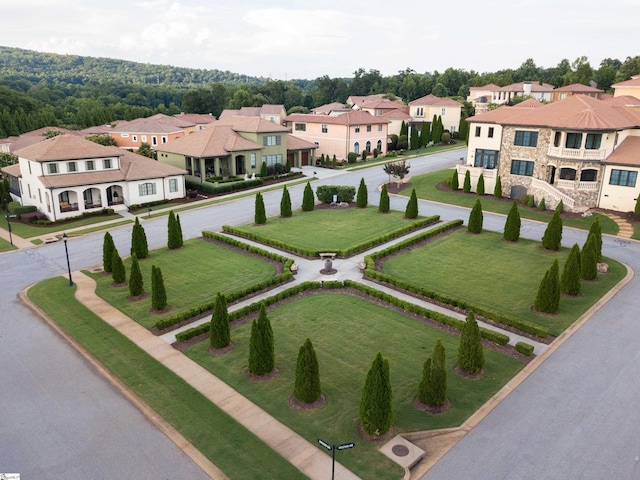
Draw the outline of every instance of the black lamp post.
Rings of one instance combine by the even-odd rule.
[[[69,255],[68,251],[67,242],[68,237],[65,231],[62,236],[63,241],[64,241],[66,257],[68,269],[69,281],[69,286],[73,286],[73,283],[71,273]]]
[[[9,220],[9,214],[6,214],[6,218],[10,241],[11,246],[13,246],[12,237],[12,228],[11,224]]]
[[[332,444],[328,444],[328,443],[319,438],[318,439],[318,443],[324,447],[328,450],[332,451],[332,474],[331,479],[334,480],[335,470],[335,454],[336,450],[340,450],[351,449],[356,445],[353,443],[347,443],[339,445]]]

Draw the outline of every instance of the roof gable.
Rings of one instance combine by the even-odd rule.
[[[98,144],[75,136],[63,134],[51,138],[34,144],[16,151],[15,155],[29,160],[41,162],[95,158],[100,158],[122,156],[123,154],[120,149],[117,153],[108,148]]]

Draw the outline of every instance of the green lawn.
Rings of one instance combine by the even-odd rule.
[[[17,249],[17,247],[13,246],[10,242],[1,238],[0,239],[0,252],[10,251],[13,250]]]
[[[466,194],[461,191],[455,192],[448,190],[442,191],[437,189],[436,186],[452,176],[454,169],[447,169],[411,178],[411,187],[416,189],[417,197],[422,199],[472,208],[479,196],[472,193]],[[614,221],[603,215],[595,213],[592,217],[568,218],[563,218],[564,226],[588,230],[597,215],[599,217],[603,233],[614,235],[618,234],[618,226]],[[492,192],[486,192],[489,194],[481,197],[483,211],[507,215],[512,205],[512,199],[497,199],[492,196]],[[551,210],[543,212],[520,205],[519,207],[520,217],[548,223],[553,213]],[[408,189],[404,193],[408,195],[412,190]]]
[[[164,315],[165,317],[213,300],[218,291],[227,294],[271,278],[276,274],[276,269],[271,263],[201,239],[193,239],[185,242],[183,248],[172,250],[165,248],[152,251],[149,257],[139,262],[146,292],[151,292],[151,266],[155,265],[161,268],[167,294],[168,304],[175,307]],[[112,276],[104,273],[89,273],[98,283],[96,291],[98,295],[147,328],[152,328],[161,316],[148,314],[151,307],[151,296],[133,303],[125,298],[129,295],[128,287],[111,287]],[[124,262],[128,277],[130,271],[130,257]],[[128,256],[130,252],[120,252],[121,256]]]
[[[376,207],[368,207],[363,209],[351,208],[341,209],[337,208],[325,209],[318,209],[308,212],[296,211],[292,218],[270,217],[265,225],[248,224],[235,229],[252,234],[258,235],[298,248],[328,252],[347,249],[356,245],[376,238],[392,230],[406,226],[411,220],[404,219],[404,212],[393,211],[387,214],[379,214]]]
[[[452,372],[457,353],[458,338],[432,328],[389,309],[343,293],[312,294],[279,306],[268,313],[275,336],[276,365],[280,376],[267,382],[251,382],[246,376],[250,327],[248,323],[233,329],[231,336],[236,348],[223,357],[213,357],[207,353],[207,341],[190,347],[185,353],[313,443],[319,437],[331,443],[356,442],[355,449],[338,453],[338,460],[362,478],[398,479],[402,477],[402,469],[378,452],[379,445],[373,445],[362,440],[358,433],[359,405],[366,374],[378,350],[389,360],[394,399],[395,433],[458,426],[482,405],[523,367],[523,363],[487,349],[486,375],[480,381],[464,380]],[[421,379],[423,363],[431,354],[437,339],[442,339],[447,351],[449,397],[452,403],[451,411],[440,415],[430,415],[416,409],[412,403]],[[293,391],[298,350],[308,336],[313,343],[319,360],[322,389],[328,400],[322,408],[312,411],[293,410],[288,405],[288,397]]]
[[[560,314],[550,317],[542,317],[531,311],[540,282],[555,258],[560,261],[560,273],[569,250],[564,248],[559,252],[551,252],[542,250],[539,242],[521,239],[516,243],[502,242],[502,234],[485,231],[479,235],[471,235],[463,228],[430,243],[384,262],[383,271],[387,274],[436,291],[463,298],[470,302],[511,314],[547,327],[552,335],[557,335],[563,331],[602,296],[624,277],[627,268],[613,260],[607,259],[611,269],[609,274],[600,275],[596,283],[583,283],[581,296],[577,298],[561,297]]]
[[[29,297],[68,333],[175,428],[211,461],[233,479],[301,479],[306,477],[264,443],[232,419],[179,377],[159,363],[118,332],[74,299],[75,287],[69,288],[66,278],[56,277],[37,284],[29,290]]]
[[[90,216],[71,221],[58,222],[48,225],[36,225],[13,221],[11,222],[12,232],[17,235],[23,238],[29,238],[53,233],[62,232],[70,229],[117,219],[122,217],[117,214],[110,214],[112,215]],[[6,223],[3,223],[0,227],[6,230]]]

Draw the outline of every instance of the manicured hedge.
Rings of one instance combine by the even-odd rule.
[[[530,356],[532,355],[534,350],[534,346],[524,342],[517,342],[515,346],[515,349],[520,353],[526,356]]]
[[[316,195],[319,201],[328,204],[332,204],[334,195],[337,196],[337,201],[349,203],[353,201],[356,193],[355,187],[351,186],[322,185],[317,187],[316,191]]]
[[[214,195],[234,192],[257,187],[262,186],[265,181],[261,179],[257,179],[230,183],[215,186],[207,183],[196,183],[187,181],[186,185],[188,189],[193,189],[202,191]]]

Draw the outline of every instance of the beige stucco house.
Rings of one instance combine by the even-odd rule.
[[[225,120],[232,117],[258,117],[276,124],[282,124],[282,121],[286,115],[286,111],[283,105],[265,104],[260,107],[243,107],[238,110],[223,110],[220,116],[220,120]]]
[[[459,126],[461,115],[462,103],[449,98],[441,98],[430,94],[409,102],[409,114],[412,118],[412,122],[418,129],[423,122],[431,123],[434,116],[441,118],[444,129],[452,133],[457,131]]]
[[[634,75],[628,80],[611,85],[614,90],[614,97],[625,96],[631,96],[640,99],[640,75]]]

